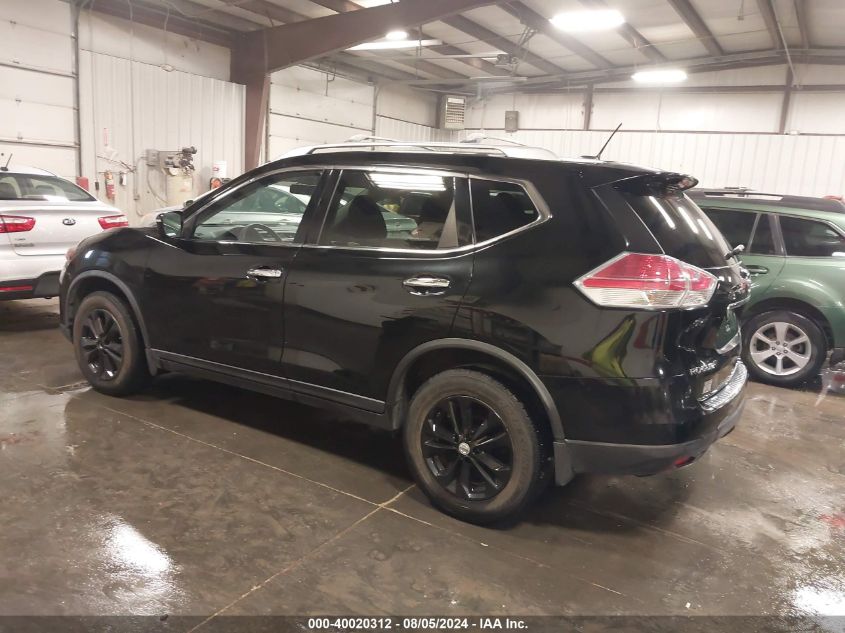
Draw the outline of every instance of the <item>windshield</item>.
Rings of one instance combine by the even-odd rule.
[[[10,173],[0,173],[0,200],[36,200],[62,202],[87,202],[96,199],[82,189],[69,181],[54,176]]]

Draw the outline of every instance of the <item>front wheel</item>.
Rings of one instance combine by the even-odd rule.
[[[792,312],[778,310],[757,315],[751,318],[744,327],[744,343],[743,355],[747,366],[757,380],[777,386],[792,387],[800,385],[816,377],[826,357],[827,347],[824,333],[813,321],[802,315]]]
[[[127,395],[139,389],[150,376],[143,357],[143,346],[141,338],[130,311],[120,299],[110,292],[93,292],[83,299],[74,317],[73,328],[73,340],[77,361],[82,374],[95,390],[111,395]]]
[[[541,434],[528,415],[524,406],[510,390],[489,376],[475,371],[457,369],[443,372],[428,380],[413,396],[404,430],[404,442],[409,464],[416,481],[435,506],[449,514],[473,523],[490,523],[516,515],[536,496],[544,482]]]

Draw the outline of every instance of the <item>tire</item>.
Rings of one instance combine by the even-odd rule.
[[[122,300],[109,292],[99,291],[86,296],[81,303],[75,315],[73,327],[73,343],[78,365],[85,378],[95,390],[109,395],[120,396],[132,394],[142,388],[150,378],[144,357],[144,346],[131,312]],[[103,335],[98,339],[98,329]],[[120,356],[120,363],[115,359]]]
[[[543,471],[544,455],[542,433],[530,418],[523,403],[504,385],[484,373],[456,368],[437,374],[422,385],[412,398],[404,431],[404,443],[407,459],[416,482],[434,505],[449,515],[472,523],[487,524],[516,516],[537,496],[549,479]],[[466,417],[474,421],[468,432],[462,423]],[[509,470],[498,468],[508,462],[510,456]],[[450,401],[454,416],[448,415]],[[483,477],[482,470],[486,471],[490,480]]]
[[[785,310],[777,310],[753,316],[743,327],[743,360],[754,378],[761,382],[776,386],[789,387],[799,386],[818,376],[827,354],[827,345],[825,335],[815,322],[803,315]]]

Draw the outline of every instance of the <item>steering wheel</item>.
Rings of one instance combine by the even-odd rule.
[[[269,227],[263,224],[257,223],[253,223],[243,227],[241,240],[249,242],[282,242],[281,238]]]

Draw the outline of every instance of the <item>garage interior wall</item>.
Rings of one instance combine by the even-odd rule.
[[[0,153],[4,153],[2,164],[13,154],[13,163],[40,167],[71,178],[77,175],[77,166],[73,29],[70,5],[60,0],[3,0],[0,4],[0,118]]]
[[[787,72],[785,65],[690,75],[684,87],[713,87],[713,92],[684,93],[680,90],[645,90],[627,83],[597,85],[589,130],[584,130],[584,91],[578,87],[567,93],[543,94],[497,94],[469,101],[466,130],[447,134],[451,140],[463,139],[469,132],[482,130],[493,136],[510,138],[521,143],[548,148],[564,158],[595,154],[620,122],[624,126],[605,151],[604,158],[693,174],[707,187],[744,186],[763,191],[812,195],[845,194],[845,93],[815,91],[814,84],[845,84],[845,68],[838,66],[797,66],[795,75],[800,85],[793,90],[784,134],[778,134],[784,97],[782,89],[765,92],[719,92],[720,87],[731,90],[736,86],[784,86]],[[509,135],[503,130],[506,110],[518,110],[520,131]],[[609,88],[618,92],[602,92]]]
[[[82,155],[82,174],[90,179],[92,192],[105,201],[103,171],[113,171],[117,183],[115,205],[129,215],[130,223],[136,223],[142,214],[167,206],[165,176],[156,168],[147,166],[143,158],[146,149],[177,150],[187,146],[196,146],[194,189],[196,193],[207,190],[214,162],[226,161],[229,178],[243,173],[243,144],[245,86],[229,82],[230,52],[225,48],[94,12],[84,11],[80,17],[80,96]],[[119,185],[120,172],[126,173],[126,186]],[[99,193],[93,191],[96,180],[102,184]]]

